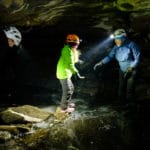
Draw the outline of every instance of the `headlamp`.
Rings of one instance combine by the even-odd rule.
[[[114,35],[112,33],[109,37],[110,39],[114,39]]]

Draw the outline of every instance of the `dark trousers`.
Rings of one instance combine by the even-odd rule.
[[[119,87],[118,92],[119,100],[124,101],[126,103],[130,102],[134,100],[135,85],[136,71],[137,70],[133,70],[130,74],[127,74],[123,72],[120,70],[119,77]]]
[[[62,94],[61,103],[61,107],[62,109],[66,109],[68,105],[69,102],[71,101],[72,95],[74,91],[74,86],[71,80],[72,79],[60,79],[60,81],[62,88]]]

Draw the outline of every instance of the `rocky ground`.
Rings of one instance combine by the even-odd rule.
[[[71,150],[78,149],[84,150],[88,149],[95,150],[101,149],[116,150],[116,149],[123,150],[137,147],[136,146],[136,142],[138,142],[139,138],[137,134],[133,129],[133,125],[137,121],[128,109],[122,111],[119,106],[117,108],[110,106],[103,106],[95,108],[90,109],[83,100],[76,100],[76,104],[78,104],[76,111],[71,114],[66,114],[60,112],[59,107],[55,106],[44,107],[40,108],[28,105],[21,106],[15,107],[11,107],[1,112],[0,139],[0,149],[15,150],[17,149],[22,150],[33,149],[50,150],[54,149],[59,150],[67,149]],[[129,117],[129,113],[133,117]]]

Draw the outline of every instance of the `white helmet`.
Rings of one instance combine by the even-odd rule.
[[[15,27],[9,27],[9,28],[4,30],[6,37],[13,40],[15,45],[18,46],[19,46],[20,42],[21,42],[22,38],[20,31]]]
[[[120,28],[121,29],[117,29],[114,33],[114,37],[115,39],[119,38],[123,38],[127,36],[126,31],[124,29]]]

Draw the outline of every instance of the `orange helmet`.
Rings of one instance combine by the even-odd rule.
[[[68,34],[66,38],[66,42],[69,43],[75,43],[79,44],[80,42],[79,37],[75,34]]]

